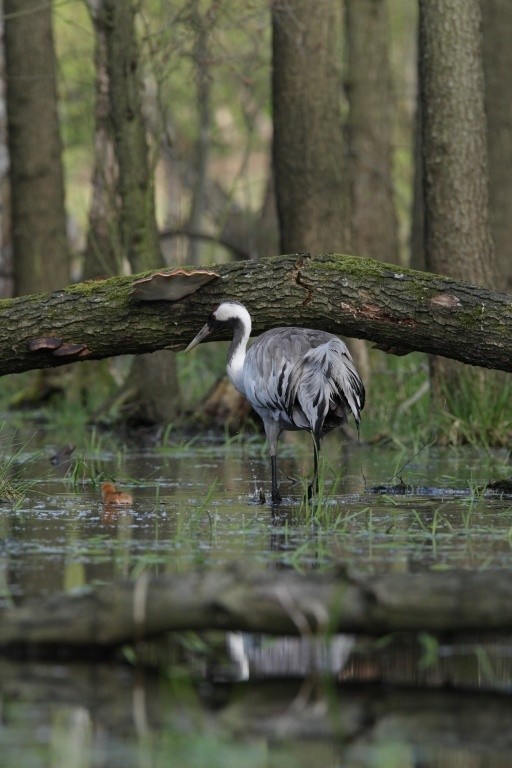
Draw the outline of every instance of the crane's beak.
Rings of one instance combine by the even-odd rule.
[[[196,346],[212,332],[207,323],[204,326],[190,343],[184,351],[188,352]]]

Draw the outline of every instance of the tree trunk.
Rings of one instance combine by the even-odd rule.
[[[495,285],[495,268],[489,220],[487,155],[479,0],[420,0],[420,74],[423,132],[426,263],[432,271],[466,279],[488,287]],[[475,406],[486,393],[486,381],[480,372],[468,383],[468,372],[450,361],[431,358],[431,385],[432,403],[435,411],[447,406],[453,411],[458,401],[458,392],[468,385],[475,388]]]
[[[490,287],[496,277],[489,223],[487,156],[479,8],[476,0],[420,0],[421,39],[420,44],[425,174],[424,178],[427,221],[426,242],[429,268],[454,277],[462,276],[479,284]]]
[[[61,155],[62,151],[57,110],[56,69],[52,29],[52,5],[35,0],[5,0],[3,8],[5,24],[6,95],[8,119],[8,139],[10,162],[12,229],[15,293],[19,295],[51,290],[69,284],[70,276],[64,200],[64,187]]]
[[[148,165],[148,151],[140,91],[139,57],[135,33],[135,15],[132,0],[103,0],[104,16],[107,32],[108,68],[116,154],[119,167],[119,190],[121,210],[121,235],[123,250],[127,255],[133,272],[157,268],[163,264],[156,223],[152,180]],[[149,356],[143,355],[135,359],[126,386],[131,390],[134,386],[137,393],[131,405],[131,417],[134,422],[171,423],[180,408],[179,388],[175,361],[171,353],[161,350]]]
[[[313,14],[309,0],[276,0],[272,4],[273,58],[272,93],[273,115],[273,161],[276,201],[280,233],[281,253],[351,251],[350,194],[341,108],[341,43],[342,35],[341,4],[329,2],[318,3]],[[370,373],[367,347],[361,342],[349,339],[349,346],[362,377],[368,384]]]
[[[195,335],[214,307],[227,296],[245,303],[253,317],[255,333],[284,324],[321,328],[336,334],[374,340],[384,350],[401,354],[416,350],[453,358],[472,365],[512,371],[512,300],[510,296],[434,274],[418,272],[356,257],[329,254],[320,256],[296,255],[218,265],[215,270],[219,277],[183,299],[176,301],[137,301],[133,294],[133,276],[78,284],[57,292],[0,301],[0,375],[38,368],[54,367],[64,363],[127,354],[141,354],[168,347],[181,350]]]
[[[196,105],[198,117],[198,133],[195,145],[195,176],[192,191],[191,207],[188,224],[191,231],[200,231],[202,225],[206,202],[206,195],[211,136],[211,95],[212,75],[210,71],[211,61],[211,54],[209,50],[211,17],[215,10],[213,6],[202,15],[199,0],[194,0],[191,10],[191,17],[190,22],[194,31],[193,60],[195,71]],[[198,241],[192,238],[189,242],[189,259],[191,264],[200,264]]]
[[[107,61],[107,38],[103,15],[101,11],[101,0],[88,0],[88,6],[94,28],[95,40],[96,99],[95,106],[94,163],[92,178],[92,196],[90,208],[83,272],[84,279],[104,278],[120,274],[122,269],[121,258],[122,251],[118,224],[120,214],[117,196],[118,170],[115,155],[113,127],[110,108],[110,91]]]
[[[483,24],[483,54],[488,132],[489,172],[492,232],[497,256],[498,290],[512,291],[512,81],[511,77],[512,69],[512,4],[507,0],[481,0],[480,4]]]
[[[14,292],[13,277],[12,248],[11,217],[10,207],[9,162],[7,128],[7,115],[5,108],[0,111],[0,195],[2,202],[0,209],[0,299],[12,296]],[[0,24],[0,33],[1,37],[0,48],[0,77],[5,89],[6,78],[5,70],[4,30],[5,22],[3,15]]]
[[[115,146],[119,170],[119,193],[121,204],[121,230],[123,251],[127,256],[134,273],[159,266],[161,261],[155,215],[153,185],[148,166],[148,149],[142,113],[140,90],[140,65],[135,34],[135,21],[132,0],[103,0],[103,12],[105,26],[107,33],[108,70],[110,85],[111,111],[115,134]]]
[[[307,578],[297,573],[265,574],[232,566],[215,572],[152,578],[146,573],[134,582],[127,581],[82,590],[78,595],[58,594],[3,611],[0,627],[0,646],[33,643],[96,647],[110,647],[136,642],[169,631],[225,630],[309,636],[346,632],[379,635],[395,632],[463,633],[481,631],[512,630],[512,576],[508,573],[469,572],[386,574],[352,577],[342,573],[316,574]]]
[[[341,88],[340,61],[341,22],[338,4],[330,2],[317,3],[313,14],[309,0],[275,0],[272,5],[273,51],[272,97],[274,130],[273,157],[276,195],[282,253],[309,251],[340,251],[349,247],[348,189],[340,101]]]
[[[348,174],[350,179],[352,248],[354,253],[390,263],[397,261],[399,256],[397,218],[394,204],[392,171],[393,157],[393,127],[396,115],[389,58],[389,40],[387,0],[347,0],[345,6],[348,69],[347,88],[349,107],[348,124]]]
[[[410,256],[410,266],[415,269],[422,270],[426,269],[425,260],[425,209],[423,175],[424,177],[422,141],[422,115],[421,100],[418,93],[413,129],[413,162],[414,166],[413,185],[413,194],[411,215]]]

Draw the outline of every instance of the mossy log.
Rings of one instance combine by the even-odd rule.
[[[137,301],[133,293],[134,276],[80,283],[49,294],[32,295],[0,301],[0,375],[117,355],[145,353],[168,347],[177,351],[183,348],[197,332],[215,305],[228,297],[246,304],[254,319],[254,334],[278,325],[295,325],[321,328],[340,335],[369,339],[386,351],[401,354],[416,350],[453,358],[469,364],[510,371],[512,367],[512,297],[448,278],[350,256],[297,254],[221,265],[214,268],[220,277],[178,301]]]
[[[411,574],[383,574],[356,579],[345,574],[317,574],[306,577],[293,573],[250,573],[243,567],[234,566],[209,573],[156,578],[142,576],[139,580],[88,588],[74,594],[55,595],[3,610],[0,624],[0,647],[29,643],[100,647],[112,647],[145,639],[170,631],[228,630],[291,635],[308,635],[347,632],[380,635],[396,631],[443,633],[485,632],[512,629],[512,574],[505,572],[496,573],[462,572]]]

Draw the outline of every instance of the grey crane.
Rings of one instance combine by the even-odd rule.
[[[233,334],[227,357],[227,374],[233,385],[249,402],[262,419],[269,447],[271,462],[271,497],[273,505],[281,502],[277,479],[277,443],[282,430],[309,430],[314,442],[314,475],[308,491],[316,490],[318,482],[318,462],[321,438],[333,429],[343,424],[351,412],[358,425],[365,398],[365,390],[345,343],[336,336],[323,331],[297,327],[279,327],[261,334],[247,350],[252,324],[250,314],[242,304],[234,301],[224,301],[212,312],[204,326],[186,348],[187,353],[213,332],[224,327],[232,328]]]

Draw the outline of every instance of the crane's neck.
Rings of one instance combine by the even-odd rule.
[[[245,394],[243,379],[243,371],[246,354],[246,350],[251,331],[251,320],[248,312],[243,308],[245,310],[243,315],[237,316],[234,322],[234,334],[228,351],[227,362],[227,374],[234,387],[243,394]]]

